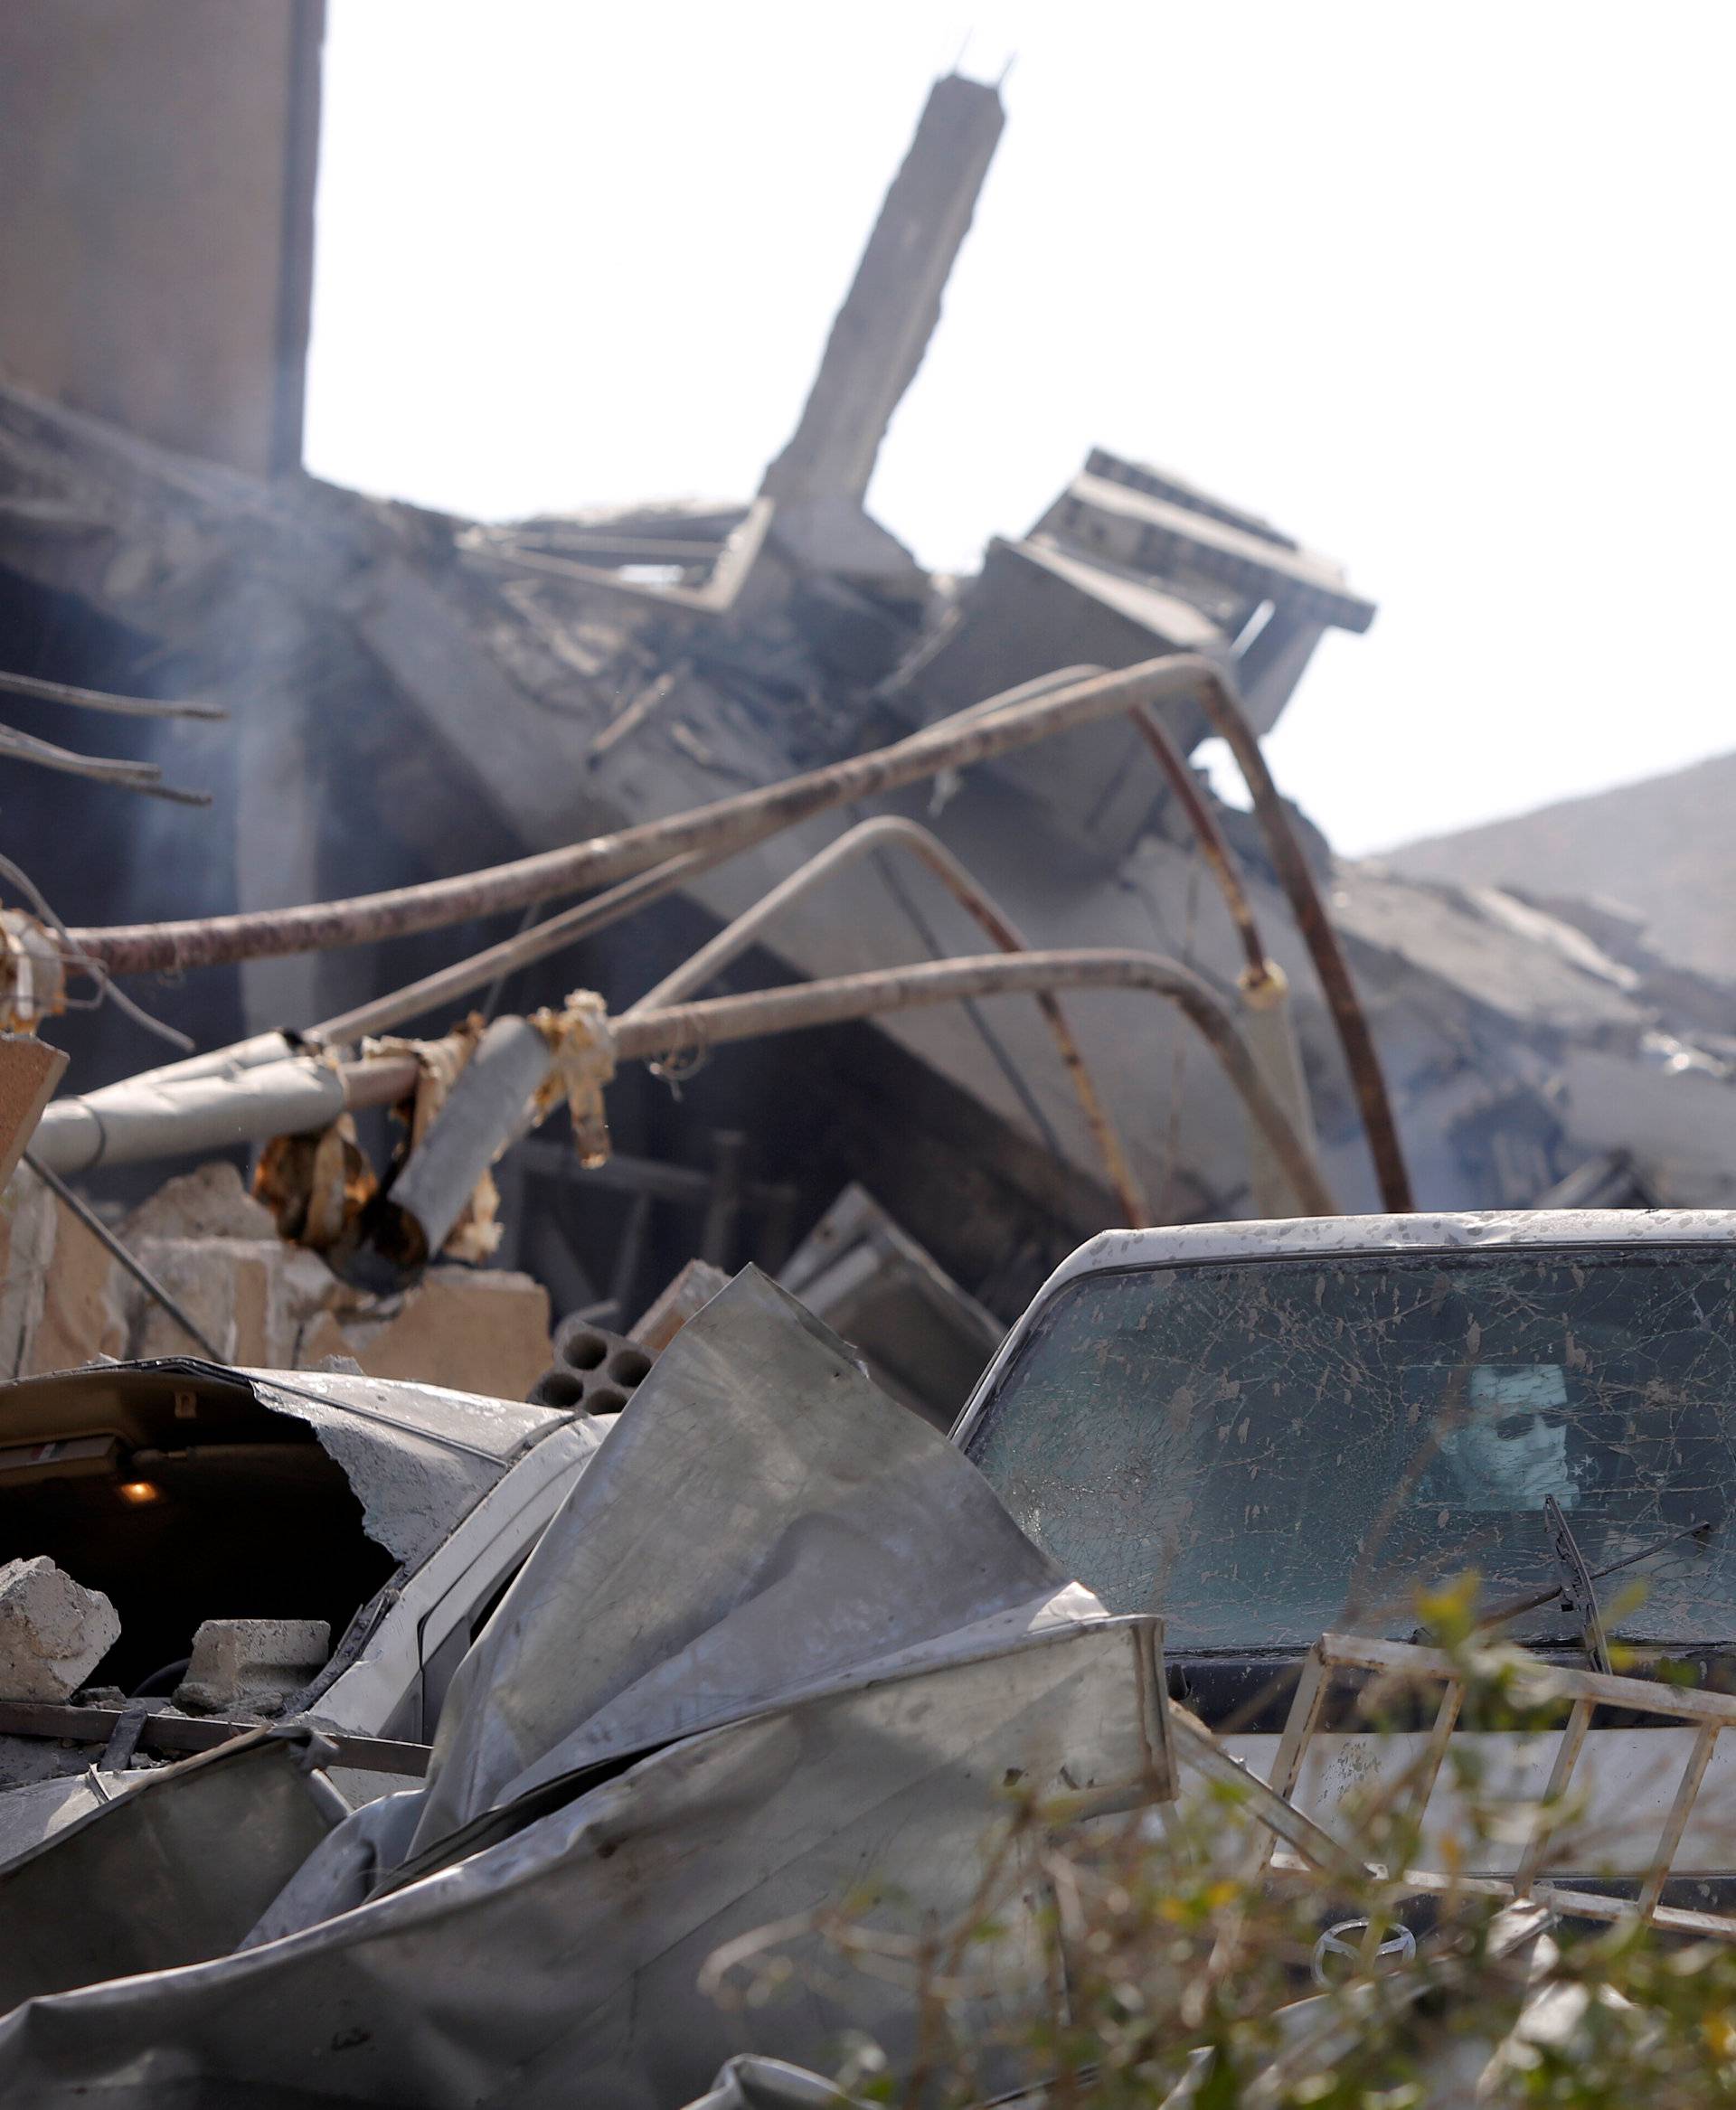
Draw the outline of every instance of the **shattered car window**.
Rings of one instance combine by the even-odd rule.
[[[1599,1589],[1608,1625],[1630,1639],[1706,1643],[1736,1634],[1736,1531],[1725,1525],[1726,1490],[1736,1481],[1736,1260],[1702,1248],[1411,1256],[1137,1269],[1089,1276],[1060,1290],[1005,1373],[965,1446],[1026,1531],[1118,1612],[1162,1610],[1171,1648],[1228,1651],[1306,1645],[1335,1625],[1406,1638],[1415,1627],[1417,1587],[1476,1570],[1487,1603],[1546,1587],[1556,1576],[1543,1507],[1552,1495],[1592,1570],[1700,1523],[1712,1528],[1640,1560]],[[1522,1639],[1572,1638],[1573,1623],[1555,1606],[1513,1624]]]

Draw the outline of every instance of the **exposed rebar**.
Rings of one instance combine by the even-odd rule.
[[[944,1001],[1066,989],[1126,989],[1150,992],[1177,1004],[1206,1041],[1281,1166],[1305,1215],[1333,1214],[1332,1199],[1287,1114],[1265,1081],[1226,1009],[1204,982],[1171,960],[1135,951],[1079,949],[1039,952],[922,963],[626,1015],[612,1023],[618,1060],[663,1060],[731,1041],[857,1020]]]
[[[88,689],[0,668],[0,691],[52,702],[118,715],[156,719],[225,720],[230,716],[227,709],[215,703],[192,701],[161,701]]]
[[[687,880],[721,861],[721,855],[693,853],[664,862],[505,940],[311,1028],[303,1037],[319,1045],[336,1046],[384,1031],[569,947],[677,890]]]
[[[1383,1210],[1404,1214],[1414,1209],[1411,1184],[1379,1056],[1344,955],[1258,739],[1227,683],[1203,683],[1196,695],[1213,728],[1230,748],[1246,784],[1271,859],[1311,956],[1337,1032],[1374,1163]]]
[[[963,725],[943,721],[892,745],[676,815],[477,871],[344,900],[196,919],[76,929],[71,935],[80,947],[116,973],[162,972],[348,947],[456,923],[613,882],[673,856],[693,851],[722,851],[848,802],[1008,753],[1055,734],[1127,711],[1143,703],[1199,702],[1224,680],[1217,666],[1196,655],[1174,655],[1091,679],[1024,703],[972,717]]]
[[[1002,950],[1012,955],[1029,952],[1028,943],[1008,916],[930,832],[901,816],[880,816],[860,823],[772,889],[631,1006],[625,1018],[670,1006],[702,987],[754,943],[762,931],[798,900],[849,865],[883,847],[901,849],[918,860]],[[1033,994],[1076,1094],[1111,1189],[1129,1227],[1137,1228],[1150,1220],[1146,1200],[1078,1041],[1056,997],[1044,988]]]
[[[1156,711],[1145,704],[1130,713],[1132,722],[1152,751],[1190,823],[1200,852],[1217,885],[1236,929],[1251,978],[1264,982],[1270,975],[1269,961],[1239,864],[1190,768]]]

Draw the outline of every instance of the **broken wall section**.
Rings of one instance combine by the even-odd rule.
[[[430,1270],[416,1286],[395,1297],[370,1298],[338,1280],[318,1257],[279,1239],[269,1213],[245,1192],[234,1166],[218,1160],[174,1180],[117,1227],[121,1240],[233,1365],[259,1369],[313,1369],[334,1357],[356,1363],[367,1376],[433,1383],[487,1397],[523,1399],[550,1361],[550,1309],[547,1290],[524,1274],[442,1265]],[[22,1377],[76,1367],[99,1359],[130,1360],[203,1353],[182,1326],[25,1167],[0,1195],[0,1377]]]

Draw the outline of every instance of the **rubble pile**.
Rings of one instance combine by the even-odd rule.
[[[220,1160],[175,1178],[117,1224],[117,1236],[228,1362],[249,1368],[310,1369],[336,1359],[380,1378],[438,1377],[456,1389],[523,1396],[550,1361],[549,1298],[545,1287],[522,1274],[447,1266],[430,1268],[407,1291],[382,1299],[351,1288],[315,1255],[281,1239],[269,1211],[246,1192],[235,1166]],[[20,1377],[71,1367],[100,1356],[116,1361],[185,1354],[198,1341],[25,1167],[0,1201],[0,1338],[8,1371]]]

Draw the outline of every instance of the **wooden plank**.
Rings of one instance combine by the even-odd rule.
[[[1515,1895],[1523,1897],[1530,1893],[1548,1842],[1559,1821],[1560,1808],[1590,1727],[1596,1702],[1587,1698],[1576,1700],[1568,1723],[1564,1726],[1537,1819],[1524,1850],[1514,1879]]]
[[[1720,1731],[1720,1724],[1710,1721],[1702,1727],[1692,1748],[1638,1902],[1641,1917],[1649,1918],[1656,1908],[1665,1884],[1700,1789]]]
[[[1567,1666],[1539,1663],[1538,1669],[1564,1697],[1639,1712],[1727,1726],[1736,1725],[1736,1696],[1688,1689],[1618,1675],[1609,1675]],[[1335,1667],[1366,1669],[1401,1678],[1447,1680],[1459,1676],[1459,1668],[1445,1652],[1410,1644],[1329,1633],[1317,1645],[1326,1663]]]

